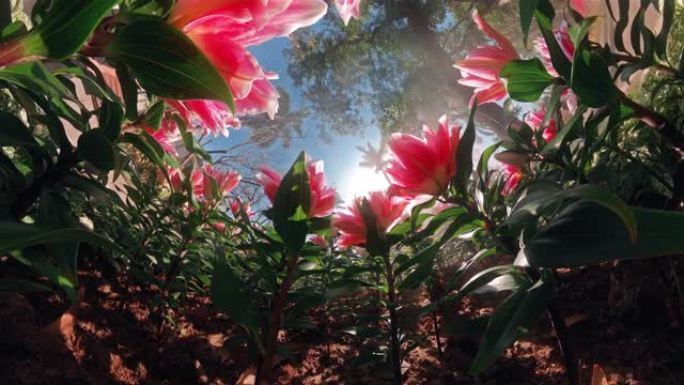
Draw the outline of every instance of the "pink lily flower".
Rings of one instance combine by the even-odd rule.
[[[241,179],[240,173],[233,171],[223,171],[215,169],[212,165],[206,164],[200,169],[193,170],[191,177],[191,181],[193,188],[193,192],[196,197],[201,199],[210,200],[214,194],[213,185],[211,182],[213,180],[216,184],[219,196],[224,196],[231,192],[239,183]]]
[[[175,168],[174,168],[167,166],[167,172],[171,183],[171,187],[175,190],[179,190],[182,189],[184,175],[181,169]]]
[[[367,240],[366,235],[367,229],[361,212],[362,198],[357,198],[350,207],[343,211],[336,214],[333,218],[333,227],[338,231],[339,237],[336,244],[339,248],[347,248],[353,246],[359,246],[365,244]],[[400,197],[392,196],[385,191],[375,191],[369,193],[367,198],[371,208],[376,218],[376,229],[380,235],[384,235],[397,223],[404,217],[406,207],[410,202]]]
[[[223,233],[226,231],[226,225],[224,222],[220,222],[216,221],[218,222],[212,222],[211,225],[216,231]]]
[[[456,174],[457,167],[456,158],[458,147],[460,130],[458,126],[449,126],[446,114],[439,119],[439,127],[433,132],[425,125],[423,129],[423,139],[415,136],[406,134],[394,134],[388,144],[393,156],[386,170],[392,182],[392,191],[404,196],[413,197],[420,195],[438,196],[446,190],[451,180]]]
[[[177,0],[169,17],[169,22],[184,32],[202,51],[223,77],[233,93],[238,115],[251,115],[267,112],[272,119],[277,111],[279,94],[269,82],[277,76],[262,69],[257,61],[247,50],[248,46],[262,43],[275,37],[288,35],[297,29],[313,24],[325,14],[328,6],[321,0],[231,0]],[[192,104],[184,103],[186,108],[192,112],[203,122],[225,123],[225,119],[234,124],[234,119],[227,106],[217,102],[210,106],[202,106],[207,101],[197,101]],[[210,133],[219,131],[216,124],[208,125]]]
[[[237,218],[240,214],[241,210],[244,210],[248,217],[252,217],[254,214],[251,209],[251,204],[248,202],[242,202],[240,198],[235,198],[230,200],[229,205],[233,216]]]
[[[338,12],[345,26],[347,25],[352,17],[356,19],[360,19],[360,8],[361,0],[335,0],[335,4]]]
[[[545,108],[541,108],[533,113],[527,115],[525,119],[525,123],[529,125],[533,130],[537,131],[542,130],[541,126],[543,122],[546,112]],[[556,136],[558,132],[557,124],[555,119],[549,119],[546,126],[544,127],[542,132],[542,136],[546,142],[552,141]]]
[[[206,135],[211,134],[216,137],[222,135],[227,137],[229,134],[228,127],[235,128],[240,128],[240,122],[222,102],[207,100],[164,100],[171,107],[169,113],[162,122],[162,127],[169,131],[174,132],[178,130],[177,123],[172,114],[175,113],[183,120],[188,130],[199,135]]]
[[[143,127],[148,134],[160,145],[165,152],[169,154],[174,156],[178,156],[175,144],[181,139],[178,132],[170,132],[161,128],[156,130],[150,127],[143,125]]]
[[[311,234],[307,236],[307,242],[308,242],[318,247],[323,249],[328,248],[329,245],[327,240],[322,235],[318,234]]]
[[[486,45],[477,47],[469,53],[466,59],[459,61],[455,65],[461,72],[462,77],[458,82],[464,85],[475,88],[474,96],[470,103],[484,104],[490,102],[495,102],[504,99],[507,95],[505,84],[499,75],[504,66],[512,60],[519,59],[519,55],[510,41],[486,22],[476,9],[473,13],[473,18],[479,29],[496,42],[496,45]]]
[[[325,185],[324,166],[323,161],[307,161],[307,172],[309,181],[310,193],[310,205],[308,213],[309,217],[325,217],[331,215],[335,205],[335,188]],[[259,173],[257,174],[257,178],[262,185],[265,193],[273,205],[278,189],[282,180],[282,176],[277,172],[266,166],[262,166]]]
[[[523,171],[520,167],[508,164],[506,164],[501,171],[503,176],[505,179],[504,185],[501,191],[501,195],[507,196],[514,192],[517,188],[522,180],[524,175]]]
[[[584,18],[588,17],[589,12],[588,7],[587,0],[570,0],[570,7],[581,16]]]

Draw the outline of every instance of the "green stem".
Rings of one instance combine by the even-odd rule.
[[[284,278],[278,289],[278,293],[272,303],[271,314],[266,333],[266,343],[263,356],[257,372],[255,384],[260,385],[270,385],[273,383],[272,372],[275,354],[277,347],[277,339],[282,321],[287,295],[294,281],[296,267],[299,260],[299,256],[289,252],[286,254],[287,266]]]
[[[563,358],[566,369],[566,376],[570,385],[579,385],[579,366],[574,354],[573,350],[569,343],[567,326],[563,317],[557,305],[557,300],[554,299],[548,306],[548,313],[552,322],[552,326],[555,332],[560,351]]]
[[[388,305],[387,303],[390,318],[391,358],[393,377],[393,385],[402,385],[401,362],[401,356],[399,339],[398,334],[398,316],[396,311],[397,307],[397,303],[395,283],[395,279],[389,255],[385,254],[383,258],[385,262],[386,275],[388,286]]]

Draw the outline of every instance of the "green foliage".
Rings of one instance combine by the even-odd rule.
[[[576,49],[573,61],[571,80],[571,88],[577,95],[582,103],[590,107],[600,107],[609,103],[616,98],[617,92],[606,63],[599,55],[590,53],[588,50],[580,49]]]
[[[478,373],[491,365],[505,350],[510,345],[528,332],[540,316],[545,313],[548,305],[555,293],[554,277],[550,270],[544,270],[540,279],[536,282],[528,280],[522,284],[509,296],[499,304],[489,319],[481,345],[470,369],[474,373]]]
[[[235,112],[235,107],[232,95],[228,86],[215,68],[198,48],[180,31],[160,19],[141,18],[123,26],[106,49],[107,55],[116,61],[129,67],[145,89],[161,97],[176,99],[211,99],[224,102]]]
[[[682,232],[683,215],[675,212],[637,208],[632,208],[639,231],[636,240],[632,241],[627,231],[616,215],[592,204],[580,202],[570,205],[559,213],[549,224],[540,228],[524,245],[521,251],[531,266],[540,267],[574,267],[600,263],[613,260],[625,260],[641,258],[649,258],[677,254],[684,248],[684,238]]]
[[[80,158],[90,163],[101,171],[106,172],[114,169],[115,165],[115,155],[112,143],[103,129],[97,129],[83,133],[78,139],[77,153]]]
[[[284,177],[277,191],[273,208],[271,212],[275,229],[291,251],[297,253],[303,247],[308,230],[307,220],[311,200],[305,152],[301,152],[296,160],[288,172]]]
[[[477,109],[476,107],[472,107],[471,111],[463,134],[459,142],[457,153],[457,175],[456,173],[454,184],[458,191],[467,192],[467,185],[473,170],[473,148],[475,140],[475,128],[474,119]]]
[[[551,85],[554,80],[548,73],[540,60],[535,58],[528,60],[514,60],[509,62],[502,70],[500,76],[507,80],[506,85],[507,90],[511,98],[515,100],[529,102],[537,101],[547,87]]]
[[[38,17],[42,20],[36,27],[25,39],[27,43],[27,50],[29,54],[37,55],[59,60],[65,59],[78,51],[98,26],[102,20],[120,0],[55,0],[47,8],[36,7],[33,17]]]
[[[610,261],[678,255],[684,251],[682,195],[683,68],[681,10],[668,0],[660,4],[664,28],[656,33],[645,26],[645,7],[652,2],[643,1],[630,21],[627,2],[618,2],[614,48],[602,47],[589,39],[594,17],[579,20],[569,31],[576,52],[573,58],[566,57],[556,38],[557,13],[549,0],[519,1],[520,23],[526,42],[535,19],[559,77],[552,76],[537,57],[511,61],[500,71],[511,99],[528,102],[539,101],[546,109],[538,130],[516,121],[507,128],[508,136],[486,146],[475,166],[472,153],[477,146],[476,109],[471,109],[458,146],[456,174],[444,194],[413,205],[409,214],[385,233],[378,232],[379,213],[363,198],[360,208],[366,230],[366,253],[308,242],[314,234],[334,242],[330,218],[313,218],[310,213],[312,197],[306,154],[302,151],[280,183],[269,216],[251,218],[243,206],[228,214],[229,197],[222,196],[214,176],[198,183],[212,157],[193,134],[192,124],[179,117],[164,99],[212,99],[234,106],[227,82],[190,39],[163,19],[171,10],[171,0],[38,1],[31,18],[35,28],[29,32],[19,23],[2,30],[5,42],[26,42],[31,59],[52,58],[0,69],[3,106],[0,116],[0,251],[28,268],[26,274],[0,279],[0,291],[53,292],[75,302],[80,264],[95,253],[138,283],[159,289],[151,303],[159,330],[174,318],[191,294],[211,295],[215,309],[229,317],[254,362],[266,362],[289,347],[278,343],[278,332],[320,328],[333,335],[330,325],[313,325],[307,316],[314,307],[328,316],[348,315],[355,326],[345,332],[375,342],[358,360],[378,359],[400,369],[401,356],[425,342],[405,326],[465,296],[487,295],[502,300],[490,315],[471,372],[478,373],[490,366],[515,340],[525,335],[548,309],[558,290],[553,268],[571,268]],[[393,80],[378,85],[387,91],[374,107],[386,109],[383,126],[406,115],[412,94],[424,94]],[[151,133],[175,122],[184,147],[177,158],[170,156]],[[357,32],[349,45],[339,44],[340,52],[364,53],[378,41],[363,25],[350,26]],[[319,59],[324,65],[345,56],[329,53],[330,39],[310,43],[315,54],[292,50],[306,64]],[[624,96],[614,83],[646,68],[654,68],[642,87]],[[400,8],[385,20],[394,32],[400,23],[417,28],[416,15]],[[115,65],[119,84],[108,83],[92,57]],[[405,300],[410,290],[429,288],[431,303],[421,306]],[[419,64],[426,59],[413,56],[407,67],[420,84],[428,76]],[[452,55],[433,51],[425,57],[440,57],[445,76],[452,77]],[[387,42],[377,60],[399,47],[379,28]],[[311,80],[306,68],[292,70],[301,83]],[[459,264],[447,274],[439,266],[452,258]],[[428,38],[410,36],[420,43],[441,41],[427,29]],[[569,90],[580,99],[578,108],[568,108]],[[547,141],[544,130],[553,124],[557,130]],[[342,96],[348,97],[355,85],[347,81]],[[629,27],[630,53],[621,35]],[[405,71],[400,65],[388,65],[383,71]],[[438,85],[445,77],[436,76],[425,84]],[[492,158],[514,166],[502,170]],[[434,8],[435,20],[449,17]],[[346,77],[320,76],[333,83]],[[368,5],[380,13],[382,5]]]

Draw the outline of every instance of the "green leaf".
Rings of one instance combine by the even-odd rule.
[[[39,147],[39,145],[22,121],[13,115],[4,111],[0,111],[0,147],[5,146],[18,146]]]
[[[122,137],[121,141],[132,145],[154,164],[162,170],[165,170],[163,158],[163,150],[160,151],[154,144],[154,140],[148,135],[135,135],[131,133],[125,133]]]
[[[48,287],[43,285],[36,282],[14,279],[0,279],[0,293],[5,292],[53,292],[54,290]]]
[[[246,326],[252,330],[258,330],[259,324],[257,314],[251,300],[251,294],[244,282],[236,274],[226,262],[221,260],[216,262],[211,282],[211,287],[212,299],[215,307],[218,311],[226,313],[236,322]]]
[[[577,200],[591,202],[611,211],[620,219],[630,238],[633,241],[637,239],[637,222],[632,209],[628,206],[617,196],[598,186],[587,184],[568,189],[560,190],[552,184],[543,180],[538,183],[534,183],[529,186],[520,200],[516,204],[506,222],[510,224],[515,222],[516,218],[527,215],[535,217],[542,215],[551,207],[557,207],[567,200]]]
[[[36,215],[36,225],[40,226],[46,229],[55,230],[63,228],[72,228],[80,225],[72,210],[70,203],[63,197],[57,193],[44,192],[41,197]],[[77,282],[77,263],[79,246],[79,242],[60,242],[47,245],[46,248],[49,256],[58,263],[60,270],[73,282]]]
[[[640,5],[633,19],[630,31],[630,39],[632,48],[637,56],[642,56],[642,48],[641,44],[642,32],[645,28],[645,24],[644,21],[646,9],[650,4],[650,0],[640,0]]]
[[[476,136],[474,121],[474,117],[477,109],[475,103],[471,108],[467,124],[464,132],[458,144],[457,159],[457,173],[455,177],[455,184],[458,192],[465,194],[467,193],[468,182],[471,176],[473,168],[473,149]]]
[[[623,34],[629,22],[629,14],[630,0],[618,0],[619,16],[615,27],[614,36],[614,43],[617,50],[624,52],[626,52],[626,48],[623,41]],[[611,2],[607,2],[608,5]]]
[[[582,20],[579,25],[574,26],[569,29],[569,34],[573,43],[574,47],[579,47],[584,39],[588,33],[592,24],[596,21],[596,16],[592,16]]]
[[[101,71],[90,62],[86,60],[84,64],[88,66],[92,73],[80,67],[61,67],[53,70],[53,74],[59,79],[63,79],[63,81],[70,82],[72,77],[75,77],[81,80],[86,94],[94,96],[100,99],[111,101],[118,101],[118,97],[116,95],[104,82]]]
[[[535,18],[551,55],[551,60],[554,68],[562,78],[566,80],[570,79],[571,71],[571,63],[562,51],[553,31],[553,20],[555,16],[555,11],[552,4],[547,0],[540,0],[535,14]]]
[[[581,103],[594,108],[600,107],[610,102],[616,98],[617,94],[617,90],[615,86],[607,64],[603,58],[593,53],[586,49],[576,49],[572,67],[571,87],[573,91],[579,98]]]
[[[42,244],[66,242],[83,242],[114,251],[123,255],[128,255],[121,247],[102,236],[86,229],[78,228],[66,228],[55,230],[48,230],[39,226],[20,223],[0,223],[0,251],[9,251]]]
[[[572,267],[595,264],[615,260],[624,260],[681,254],[684,250],[684,214],[676,212],[631,207],[639,232],[635,243],[631,241],[630,235],[622,220],[612,211],[594,203],[581,201],[569,205],[527,241],[521,251],[531,266],[544,267]]]
[[[275,229],[287,245],[290,251],[297,253],[303,247],[308,230],[308,226],[306,220],[310,205],[310,190],[306,162],[306,155],[302,151],[288,172],[284,177],[278,189],[273,207],[273,221]]]
[[[131,121],[136,121],[138,118],[138,87],[130,72],[126,66],[120,63],[117,63],[116,68],[116,72],[121,88],[123,96],[125,108],[125,118]]]
[[[28,32],[24,23],[18,20],[11,23],[12,14],[11,16],[11,10],[2,16],[4,16],[10,19],[8,22],[10,22],[9,24],[5,23],[3,25],[2,30],[0,30],[0,41],[4,41],[3,42],[17,38],[28,33]]]
[[[147,111],[143,117],[144,123],[150,127],[155,130],[159,129],[163,118],[166,107],[165,103],[163,101],[159,101],[151,106]]]
[[[541,279],[532,285],[522,288],[511,295],[498,306],[490,317],[479,350],[469,370],[473,373],[478,373],[490,366],[513,342],[525,335],[534,324],[546,310],[555,293],[555,285],[552,272],[545,270]]]
[[[669,35],[673,24],[674,18],[676,12],[675,8],[676,8],[675,0],[663,0],[662,9],[660,12],[663,18],[663,25],[655,40],[655,53],[663,60],[667,60],[667,48]]]
[[[491,145],[484,149],[478,162],[477,171],[479,176],[480,184],[480,189],[484,189],[488,181],[489,171],[489,162],[492,156],[501,145],[502,142],[498,142]]]
[[[451,291],[456,287],[456,283],[463,275],[467,271],[475,264],[483,260],[496,254],[496,247],[486,248],[479,251],[462,264],[448,279],[446,287],[446,291]],[[463,297],[473,291],[482,286],[482,284],[478,285],[476,284],[471,286],[468,291],[465,284],[459,291],[459,295]],[[481,273],[487,270],[486,269],[472,277],[473,279]],[[498,268],[502,266],[494,266]]]
[[[173,5],[174,1],[172,0],[133,0],[129,2],[132,3],[129,10],[132,12],[148,15],[154,15],[164,17],[169,13]]]
[[[113,190],[108,188],[103,184],[96,180],[90,179],[74,173],[66,175],[56,187],[66,187],[76,189],[99,201],[112,202],[116,204],[123,205],[122,201],[118,194]]]
[[[554,79],[547,71],[539,59],[535,58],[527,60],[511,60],[501,71],[500,76],[506,79],[506,88],[511,98],[518,101],[531,102],[537,101],[547,87],[553,83]]]
[[[527,46],[529,31],[533,17],[538,5],[539,0],[519,0],[519,14],[522,32],[523,32],[525,46]]]
[[[224,102],[235,112],[235,106],[230,89],[216,69],[190,39],[177,29],[162,20],[148,18],[134,21],[116,34],[112,42],[107,48],[107,55],[113,59],[128,66],[135,74],[143,87],[148,91],[162,97],[176,99],[210,99]]]
[[[112,142],[108,139],[107,134],[103,129],[96,129],[83,133],[78,140],[77,153],[79,158],[90,163],[101,171],[106,172],[114,169],[115,165],[115,154]]]
[[[106,138],[113,142],[115,142],[119,137],[124,116],[124,112],[120,105],[111,101],[103,100],[99,116],[99,125]]]
[[[45,56],[52,59],[61,60],[65,59],[77,52],[90,36],[103,19],[120,0],[57,0],[50,6],[50,11],[43,14],[44,19],[26,38],[28,52],[35,55]]]
[[[72,93],[57,77],[53,75],[43,63],[39,62],[14,65],[0,70],[0,79],[16,85],[26,90],[39,95],[44,96],[51,102],[51,108],[62,113],[62,115],[77,127],[82,126],[81,117],[71,107],[67,105],[66,100],[79,104],[79,102]]]

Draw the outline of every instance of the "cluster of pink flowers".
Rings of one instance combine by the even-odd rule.
[[[216,68],[229,86],[234,96],[238,115],[249,115],[267,113],[273,118],[278,108],[278,93],[269,80],[277,78],[276,74],[263,70],[257,61],[246,48],[257,45],[277,37],[286,36],[298,29],[313,24],[325,14],[327,6],[323,0],[267,0],[259,1],[243,0],[233,1],[209,0],[177,0],[169,18],[169,22],[184,32],[202,51]],[[188,110],[186,114],[199,119],[207,128],[211,132],[235,121],[226,105],[216,102],[196,101],[180,103]]]
[[[194,169],[190,175],[190,182],[193,196],[200,201],[209,202],[214,202],[214,196],[222,197],[226,196],[236,188],[241,179],[240,173],[233,171],[226,171],[217,169],[210,164],[206,164],[200,168]],[[182,170],[177,168],[168,168],[168,173],[171,185],[175,190],[181,190],[186,177]]]
[[[243,0],[232,1],[214,0],[177,0],[167,21],[185,33],[205,55],[222,76],[232,93],[236,107],[236,117],[225,103],[212,100],[164,100],[169,107],[160,130],[146,129],[168,153],[176,155],[174,144],[179,138],[176,116],[180,118],[189,130],[200,135],[228,135],[228,128],[240,128],[239,116],[267,113],[272,119],[277,114],[279,93],[270,81],[277,78],[278,74],[262,69],[255,57],[248,51],[248,47],[261,44],[276,37],[286,36],[298,29],[313,24],[325,14],[328,5],[322,0],[265,0],[261,1]]]
[[[423,137],[406,134],[395,134],[389,142],[391,158],[385,171],[390,178],[391,184],[388,190],[371,192],[366,198],[376,220],[374,231],[383,237],[397,223],[405,219],[407,206],[426,197],[438,197],[446,191],[457,172],[457,155],[460,130],[458,126],[450,126],[445,115],[439,121],[439,127],[434,131],[424,126]],[[339,234],[337,247],[345,248],[366,243],[367,229],[362,213],[363,198],[357,198],[350,207],[335,215],[332,222]]]
[[[231,212],[235,218],[239,218],[243,211],[248,217],[252,217],[255,213],[251,209],[251,203],[247,202],[242,202],[241,198],[231,198],[229,204]]]
[[[455,65],[461,72],[459,83],[474,88],[474,94],[471,103],[483,104],[491,102],[498,102],[508,97],[505,80],[500,77],[500,72],[510,61],[520,59],[519,54],[508,39],[489,25],[476,10],[473,14],[473,19],[478,28],[494,41],[495,45],[485,45],[479,46],[472,50],[464,60],[459,61]],[[550,142],[555,138],[558,132],[558,127],[555,119],[550,119],[543,128],[542,125],[546,110],[544,106],[540,106],[537,110],[527,115],[525,122],[536,131],[541,131],[545,141]],[[501,171],[505,182],[502,191],[502,195],[507,196],[515,190],[523,178],[523,171],[520,167],[512,165],[505,165]],[[563,22],[554,32],[554,36],[565,57],[572,62],[574,57],[575,47],[569,34],[567,22]],[[560,76],[554,67],[549,49],[543,37],[539,37],[533,42],[539,57],[547,72],[554,77]],[[577,98],[571,90],[565,90],[561,96],[565,109],[571,113],[575,110],[577,103]],[[589,15],[586,0],[571,0],[570,5],[573,11],[583,17]]]
[[[546,142],[552,141],[556,136],[558,131],[557,124],[555,119],[550,119],[544,127],[542,127],[543,121],[546,114],[546,109],[543,107],[534,112],[527,115],[525,121],[533,130],[538,131],[542,131],[542,136]]]
[[[397,223],[406,217],[406,208],[424,196],[440,197],[449,187],[457,172],[457,157],[460,129],[449,125],[445,115],[439,121],[439,127],[434,131],[425,126],[422,137],[405,134],[394,134],[389,143],[391,157],[385,171],[391,182],[388,190],[371,192],[365,197],[356,198],[351,205],[333,216],[333,225],[339,235],[336,246],[344,248],[367,243],[368,230],[363,211],[370,208],[376,221],[374,231],[382,237]],[[475,89],[471,103],[481,104],[501,101],[508,96],[505,80],[500,77],[501,70],[511,61],[521,58],[510,40],[490,26],[476,10],[472,16],[479,29],[492,39],[495,44],[479,46],[470,52],[466,58],[455,64],[461,73],[460,83]],[[311,198],[309,217],[323,217],[331,214],[334,207],[334,189],[325,186],[322,162],[309,162],[306,167],[309,174]],[[543,125],[546,112],[543,106],[526,117],[525,122],[536,131],[540,131],[544,140],[549,143],[557,136],[558,130],[556,119],[551,119]],[[514,192],[524,178],[524,170],[518,166],[506,164],[501,171],[503,182],[501,194],[507,196]],[[274,202],[282,177],[272,169],[263,167],[258,177],[269,199]],[[336,7],[345,25],[353,18],[360,18],[360,0],[335,0]],[[575,49],[564,22],[554,34],[566,58],[572,61]],[[546,42],[542,38],[535,40],[535,47],[548,73],[555,77],[560,77],[553,66]],[[576,13],[583,17],[588,14],[585,0],[571,0],[570,3]],[[309,237],[309,242],[326,248],[328,241],[317,235]],[[563,96],[570,105],[575,98],[568,90]]]
[[[505,81],[500,76],[500,72],[510,61],[520,59],[518,52],[510,41],[488,24],[478,11],[474,11],[473,19],[478,28],[496,43],[495,45],[481,45],[472,50],[465,59],[456,63],[455,67],[459,69],[461,73],[460,83],[466,86],[474,88],[473,102],[480,104],[501,101],[508,96]],[[554,35],[562,51],[568,60],[573,61],[575,49],[573,42],[569,35],[567,23],[563,22],[558,29],[554,30]],[[539,37],[533,42],[541,61],[550,75],[554,77],[560,76],[553,66],[549,49],[543,37]],[[574,11],[583,16],[587,15],[587,7],[584,0],[574,0],[570,2]],[[571,91],[566,91],[564,97],[569,104],[573,104],[575,97]]]
[[[308,216],[321,218],[331,215],[334,209],[335,203],[335,189],[325,184],[324,166],[322,161],[307,161],[307,172],[309,181],[310,193],[310,202]],[[265,194],[274,205],[277,193],[282,180],[282,176],[274,170],[266,166],[262,166],[257,177],[264,189]]]
[[[473,13],[473,18],[478,28],[494,41],[497,45],[487,45],[479,46],[471,51],[464,60],[459,61],[455,65],[461,72],[462,77],[458,82],[464,85],[475,89],[472,101],[481,104],[499,101],[507,97],[505,82],[500,77],[500,72],[510,61],[519,59],[518,52],[510,41],[504,36],[489,25],[476,9]]]
[[[406,209],[416,197],[439,196],[445,192],[456,173],[457,166],[456,161],[460,131],[458,126],[450,126],[445,115],[439,121],[439,127],[433,132],[425,126],[422,138],[406,134],[394,135],[389,145],[393,156],[386,170],[393,182],[387,191],[376,191],[369,193],[366,198],[375,218],[375,229],[382,237],[405,215]],[[337,246],[343,248],[366,243],[366,226],[362,213],[363,197],[356,198],[351,206],[335,214],[333,218],[333,226],[339,234]],[[335,207],[335,189],[325,185],[322,162],[307,161],[307,169],[311,199],[308,213],[309,217],[326,217],[332,214]],[[257,177],[263,186],[266,195],[273,204],[283,178],[279,173],[268,167],[262,167]],[[318,237],[309,239],[313,244],[326,244]]]
[[[333,225],[339,233],[339,237],[337,241],[337,246],[341,248],[365,244],[367,240],[367,229],[362,212],[363,198],[356,198],[350,207],[341,212],[337,213],[333,219]],[[367,200],[376,220],[375,226],[375,230],[378,234],[383,235],[387,233],[405,214],[405,209],[408,205],[409,201],[401,197],[393,196],[389,193],[385,191],[375,191],[368,194]]]

